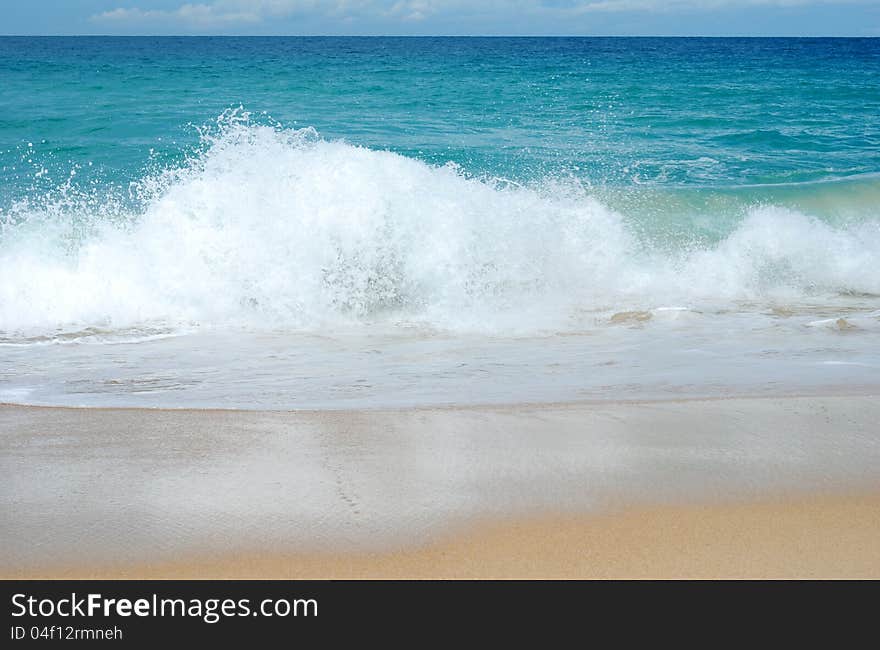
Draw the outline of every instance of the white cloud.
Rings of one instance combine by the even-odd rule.
[[[91,21],[110,24],[141,25],[146,24],[155,25],[159,24],[178,25],[200,29],[207,29],[229,25],[258,23],[275,16],[287,16],[300,12],[305,13],[322,9],[328,12],[336,11],[346,5],[363,4],[368,0],[336,0],[332,2],[325,0],[216,0],[212,2],[200,3],[187,3],[170,10],[131,8],[118,8],[93,15]]]
[[[809,5],[834,4],[853,4],[864,0],[592,0],[586,0],[582,2],[570,2],[567,8],[572,13],[607,12],[624,12],[643,11],[666,12],[681,10],[709,10],[726,8],[773,7],[793,7]]]
[[[137,8],[118,8],[92,16],[91,21],[112,24],[179,24],[191,27],[204,29],[233,24],[257,23],[262,21],[263,17],[260,13],[251,11],[219,11],[215,5],[201,4],[184,4],[174,10],[148,10]]]
[[[421,21],[436,11],[436,3],[429,0],[398,0],[386,11],[386,15],[393,17],[397,17],[407,21]]]

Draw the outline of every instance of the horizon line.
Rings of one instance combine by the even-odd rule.
[[[795,38],[819,38],[824,39],[839,38],[878,39],[880,35],[848,34],[781,34],[761,35],[739,34],[601,34],[580,34],[576,35],[566,34],[392,34],[235,34],[229,33],[207,34],[125,34],[91,33],[64,34],[60,33],[46,34],[0,34],[0,38],[75,38],[79,37],[124,38],[679,38],[683,39],[690,38],[724,39],[737,38],[768,39]]]

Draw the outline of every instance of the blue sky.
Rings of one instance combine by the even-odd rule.
[[[0,34],[361,34],[560,35],[841,35],[880,36],[880,0],[191,0],[0,0]]]

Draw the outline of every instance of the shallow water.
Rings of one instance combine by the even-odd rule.
[[[764,314],[705,315],[681,310],[658,310],[654,312],[617,314],[618,318],[577,333],[516,337],[392,331],[364,333],[307,334],[214,331],[175,336],[154,335],[134,343],[103,338],[104,343],[75,341],[0,347],[7,362],[0,391],[0,401],[44,405],[300,409],[398,407],[429,405],[680,398],[743,395],[781,395],[872,391],[880,384],[880,313],[788,315]]]

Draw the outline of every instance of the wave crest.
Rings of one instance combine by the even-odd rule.
[[[880,224],[875,220],[837,228],[798,212],[774,207],[753,208],[732,233],[716,245],[663,251],[631,233],[626,218],[603,205],[576,183],[548,182],[531,187],[469,176],[452,164],[438,168],[400,155],[321,139],[313,129],[292,130],[256,125],[238,113],[204,136],[205,149],[186,164],[143,179],[133,187],[138,209],[67,198],[39,209],[19,206],[0,234],[0,259],[5,276],[0,291],[0,331],[28,332],[100,326],[127,327],[141,323],[224,325],[317,329],[388,319],[449,329],[522,330],[571,327],[581,313],[597,310],[646,309],[665,304],[719,304],[745,300],[796,300],[828,294],[880,292]]]

